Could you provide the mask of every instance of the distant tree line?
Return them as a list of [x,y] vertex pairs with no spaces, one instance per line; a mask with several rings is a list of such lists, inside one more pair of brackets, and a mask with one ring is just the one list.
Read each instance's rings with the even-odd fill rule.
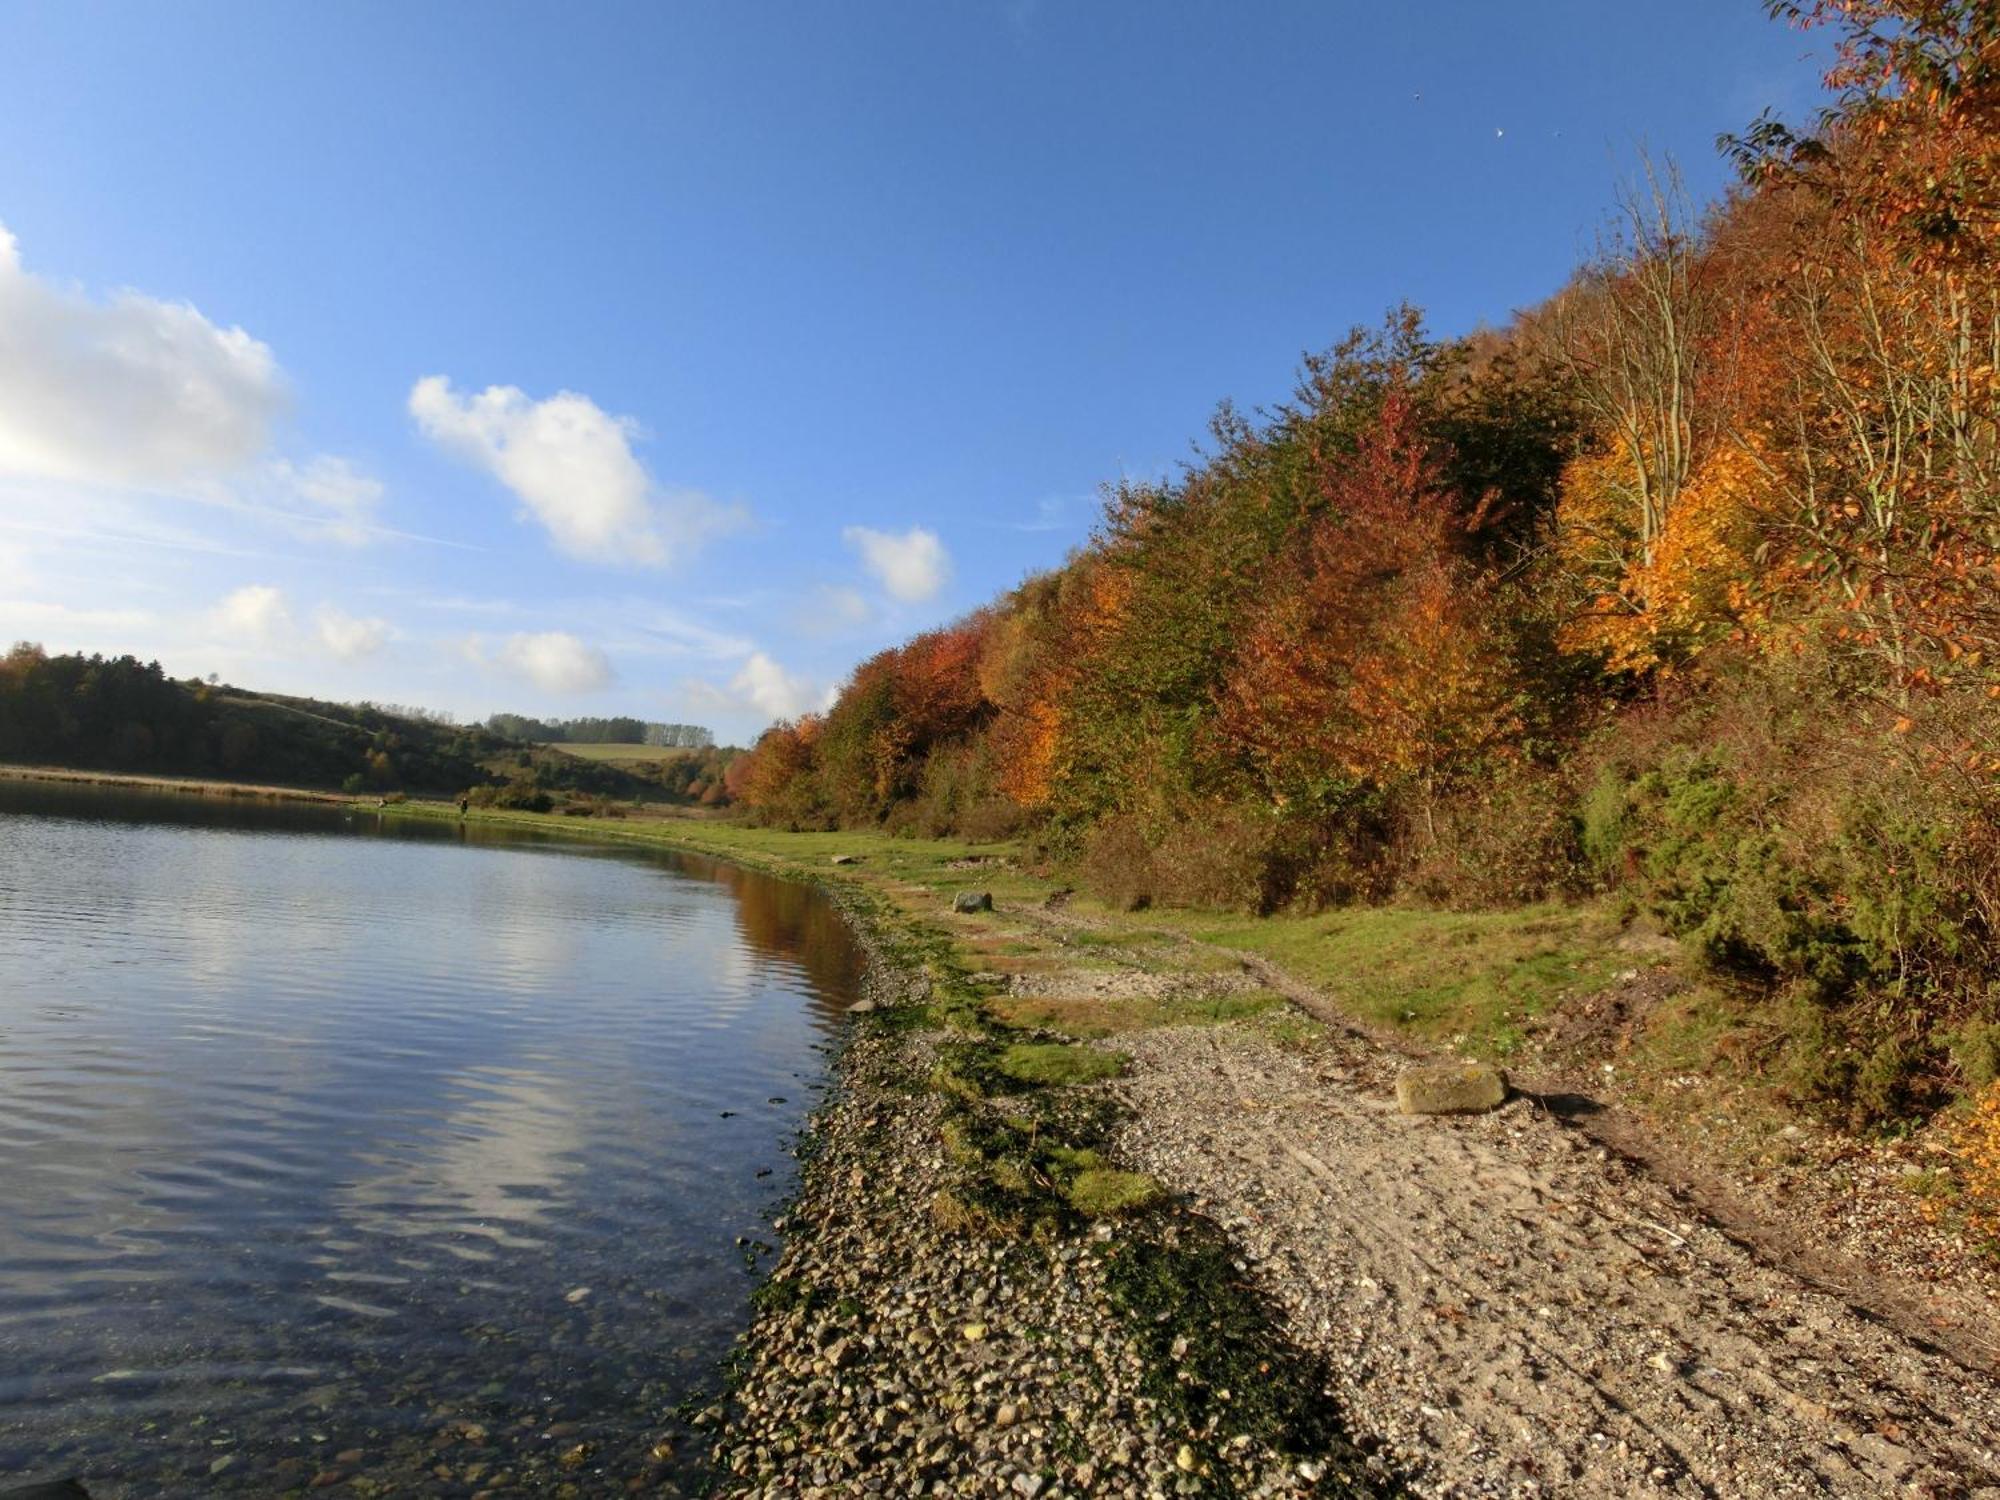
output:
[[450,792],[491,779],[483,762],[512,748],[484,729],[466,728],[365,704],[353,705],[248,693],[228,685],[170,678],[158,663],[127,656],[48,655],[37,643],[20,642],[0,662],[0,760],[126,771],[207,776],[345,788],[353,792],[396,789]]
[[[341,789],[353,794],[408,792],[472,796],[483,804],[574,811],[581,805],[606,810],[616,800],[719,806],[727,804],[726,772],[740,752],[701,743],[658,764],[611,765],[537,747],[526,735],[509,735],[487,726],[457,724],[446,714],[403,706],[338,703],[248,691],[215,681],[172,679],[157,663],[126,656],[49,655],[39,644],[20,641],[0,659],[0,761]],[[706,731],[630,720],[580,720],[561,725],[580,741],[611,729]],[[552,726],[496,715],[540,735]]]
[[507,738],[538,743],[629,744],[668,748],[705,749],[715,744],[711,730],[699,725],[652,722],[624,716],[545,721],[512,713],[495,713],[485,722],[488,730]]
[[392,717],[406,719],[441,727],[457,727],[459,720],[455,714],[447,710],[434,709],[418,705],[362,700],[355,707]]

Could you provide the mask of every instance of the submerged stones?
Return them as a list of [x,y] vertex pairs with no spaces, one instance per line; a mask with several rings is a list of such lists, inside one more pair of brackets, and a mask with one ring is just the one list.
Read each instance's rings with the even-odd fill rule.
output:
[[1509,1087],[1504,1073],[1489,1064],[1470,1061],[1407,1067],[1396,1080],[1397,1103],[1403,1113],[1413,1115],[1436,1115],[1490,1112],[1506,1101]]

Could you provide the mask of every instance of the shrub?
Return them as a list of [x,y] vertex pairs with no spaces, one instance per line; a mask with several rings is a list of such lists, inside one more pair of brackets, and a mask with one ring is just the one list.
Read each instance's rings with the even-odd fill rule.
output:
[[1947,1132],[1947,1147],[1953,1158],[1954,1191],[1926,1198],[1924,1212],[1935,1221],[1950,1219],[1973,1243],[1991,1254],[2000,1255],[2000,1081],[1988,1085],[1965,1117]]
[[1985,1090],[2000,1082],[2000,1022],[1975,1018],[1947,1031],[1943,1038],[1948,1052],[1958,1070],[1964,1088],[1969,1094]]
[[1150,868],[1158,902],[1180,906],[1259,910],[1265,906],[1272,830],[1272,820],[1249,809],[1218,803],[1168,824],[1151,851]]
[[1401,840],[1401,884],[1423,900],[1454,908],[1484,908],[1540,902],[1554,896],[1578,894],[1592,885],[1591,860],[1587,860],[1568,778],[1546,767],[1515,765],[1476,787],[1466,787],[1431,810],[1435,837],[1406,832]]
[[539,786],[531,776],[521,775],[500,786],[483,786],[471,789],[465,796],[475,806],[546,813],[554,806],[554,799],[548,791]]
[[1131,911],[1152,906],[1158,892],[1151,848],[1136,817],[1118,816],[1104,820],[1087,835],[1078,868],[1079,881],[1094,894],[1116,908]]

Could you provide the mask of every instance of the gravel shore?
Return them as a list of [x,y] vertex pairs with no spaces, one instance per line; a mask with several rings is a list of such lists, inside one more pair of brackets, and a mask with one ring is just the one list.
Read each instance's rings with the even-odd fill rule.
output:
[[[957,1098],[938,1082],[960,1036],[927,1004],[930,979],[879,946],[832,1097],[818,1118],[781,1258],[762,1292],[731,1400],[699,1416],[727,1495],[1109,1496],[1411,1494],[1434,1496],[1569,1494],[2000,1496],[2000,1390],[1990,1378],[1757,1257],[1661,1184],[1526,1099],[1464,1120],[1414,1119],[1395,1113],[1392,1084],[1405,1056],[1338,1028],[1305,1036],[1261,1020],[1143,1030],[1117,1038],[1127,1075],[1058,1091],[1095,1109],[1108,1158],[1157,1178],[1169,1195],[1135,1212],[1095,1218],[1060,1208],[1009,1224],[981,1217],[975,1167],[950,1145],[967,1118],[1020,1110],[1016,1097]],[[1099,951],[1068,989],[1116,990],[1123,969]],[[1127,977],[1128,988],[1210,982],[1186,973]]]
[[1116,1496],[1370,1494],[1393,1490],[1385,1465],[1348,1441],[1324,1392],[1330,1374],[1271,1338],[1256,1358],[1283,1381],[1315,1385],[1316,1410],[1277,1444],[1260,1391],[1222,1386],[1180,1320],[1246,1316],[1247,1287],[1234,1280],[1221,1293],[1234,1304],[1217,1315],[1213,1286],[1171,1286],[1184,1305],[1137,1308],[1132,1295],[1135,1266],[1172,1267],[1219,1244],[1208,1224],[1171,1207],[1113,1220],[1051,1213],[1024,1234],[953,1221],[966,1173],[940,1145],[944,1096],[926,1084],[943,1034],[903,1024],[912,979],[880,961],[871,966],[869,1002],[839,1062],[839,1089],[818,1118],[799,1196],[784,1217],[785,1250],[762,1292],[732,1400],[696,1418],[713,1428],[713,1456],[730,1495]]

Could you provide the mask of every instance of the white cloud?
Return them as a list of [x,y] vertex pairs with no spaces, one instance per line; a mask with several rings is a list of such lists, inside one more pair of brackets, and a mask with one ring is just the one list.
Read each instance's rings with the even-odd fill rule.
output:
[[615,677],[610,661],[602,651],[567,632],[555,631],[536,633],[518,633],[508,636],[500,645],[495,659],[503,666],[547,692],[568,694],[590,692],[608,686]]
[[814,589],[793,612],[793,620],[799,630],[816,636],[838,635],[868,623],[875,612],[859,590],[847,586],[821,585]]
[[683,683],[683,696],[696,710],[726,715],[744,714],[758,716],[765,723],[779,719],[791,719],[810,711],[822,711],[831,706],[837,690],[821,686],[810,679],[791,672],[762,650],[752,652],[725,687],[695,679]]
[[126,289],[101,302],[26,272],[14,237],[0,226],[0,473],[110,485],[168,485],[236,470],[265,450],[271,423],[285,403],[284,381],[270,350],[240,328],[220,328],[188,303],[171,303]]
[[766,653],[759,651],[751,655],[730,682],[730,691],[743,701],[773,718],[790,718],[825,705],[826,692],[807,679],[790,673]]
[[608,414],[585,395],[566,391],[536,402],[515,386],[492,386],[477,394],[459,395],[445,376],[418,379],[407,405],[421,432],[464,460],[491,473],[526,505],[563,552],[589,561],[656,566],[668,564],[746,519],[740,508],[722,506],[698,492],[660,490],[631,450],[639,429],[632,419]]
[[282,591],[271,585],[247,585],[232,592],[209,612],[209,623],[225,635],[233,647],[272,645],[291,632],[292,624],[288,603]]
[[323,605],[315,615],[318,640],[324,648],[343,661],[350,661],[369,656],[380,650],[391,634],[390,623],[378,617],[355,617],[331,605]]
[[107,630],[131,633],[158,629],[159,621],[155,614],[147,610],[78,608],[56,602],[16,599],[0,602],[0,621],[6,622],[0,633],[9,637],[49,630],[69,633],[81,630]]
[[1032,533],[1048,532],[1067,529],[1076,524],[1071,516],[1071,501],[1061,496],[1046,496],[1036,501],[1034,519],[999,523],[1008,529]]
[[356,469],[346,459],[320,454],[300,466],[281,459],[272,465],[272,477],[281,491],[308,506],[307,518],[327,535],[350,545],[362,545],[382,532],[374,520],[385,491],[380,481]]
[[902,534],[887,533],[860,526],[848,526],[843,533],[843,539],[860,553],[864,565],[892,597],[910,603],[922,602],[937,595],[951,575],[951,559],[937,534],[918,526]]

